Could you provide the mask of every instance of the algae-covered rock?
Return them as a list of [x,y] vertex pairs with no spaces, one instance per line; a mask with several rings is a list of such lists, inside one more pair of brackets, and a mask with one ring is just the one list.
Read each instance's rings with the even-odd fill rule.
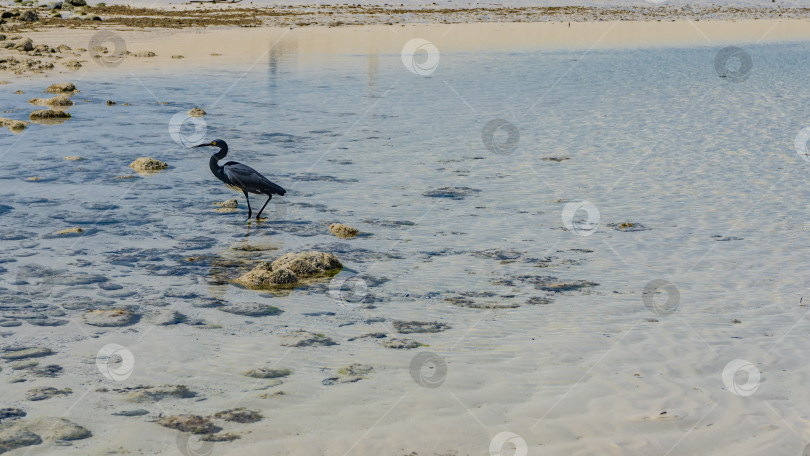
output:
[[43,417],[26,424],[25,428],[41,436],[46,440],[61,442],[73,441],[87,438],[92,435],[90,431],[84,427],[64,418],[50,417]]
[[263,417],[260,412],[246,409],[242,407],[214,413],[213,417],[227,421],[241,423],[251,423],[260,421]]
[[71,82],[66,82],[62,83],[58,83],[50,85],[46,90],[47,92],[52,93],[58,93],[77,92],[75,85]]
[[0,127],[7,127],[11,132],[18,133],[24,130],[28,124],[28,122],[5,118],[0,118]]
[[196,397],[197,393],[188,389],[185,385],[167,385],[159,387],[147,386],[142,386],[120,389],[115,391],[122,393],[127,393],[127,400],[137,403],[152,402],[157,402],[166,398],[178,398],[183,399]]
[[133,161],[129,166],[137,171],[142,172],[154,172],[166,169],[168,168],[168,164],[164,162],[151,158],[145,157],[141,157]]
[[412,339],[403,338],[403,339],[393,338],[382,341],[381,344],[383,347],[395,349],[411,349],[416,348],[425,345]]
[[393,321],[392,323],[396,331],[403,334],[416,333],[435,333],[444,331],[450,328],[450,326],[444,323],[434,322],[408,321]]
[[202,108],[196,107],[187,112],[188,115],[192,117],[201,117],[205,115],[207,113]]
[[76,59],[72,59],[62,63],[64,66],[72,70],[77,70],[83,66],[81,61],[80,61]]
[[57,231],[56,235],[62,235],[79,234],[84,233],[82,229],[78,227],[71,227],[73,228],[68,228],[61,230]]
[[86,324],[101,327],[116,327],[129,325],[135,321],[137,317],[134,313],[126,309],[112,309],[108,310],[91,310],[82,315]]
[[267,262],[262,262],[250,271],[235,279],[235,282],[252,289],[265,289],[288,285],[295,285],[298,281],[298,276],[287,268],[282,268],[274,269],[271,263]]
[[9,360],[17,360],[38,357],[48,356],[54,353],[51,349],[44,347],[30,347],[32,348],[15,349],[11,349],[0,355],[0,359]]
[[373,371],[373,367],[371,366],[358,363],[354,363],[337,371],[337,376],[328,378],[321,381],[325,385],[332,385],[338,383],[351,383],[359,381],[366,378]]
[[15,419],[24,417],[27,415],[25,411],[17,408],[4,408],[0,410],[0,422],[6,419]]
[[288,253],[279,258],[272,263],[272,269],[276,270],[284,268],[288,269],[300,277],[306,277],[337,272],[342,268],[342,264],[334,254],[330,253],[311,251],[297,253]]
[[38,387],[30,390],[26,393],[26,399],[30,401],[39,401],[48,399],[53,397],[62,396],[66,396],[72,394],[72,390],[68,388],[63,389],[59,389],[52,387]]
[[253,378],[260,378],[264,379],[269,378],[273,378],[286,377],[292,372],[288,369],[277,369],[262,367],[252,369],[244,373],[244,375]]
[[67,112],[58,110],[44,109],[46,110],[37,110],[32,112],[29,116],[29,120],[54,120],[67,119],[72,116]]
[[74,103],[68,96],[64,95],[58,95],[51,98],[33,98],[28,101],[31,104],[42,106],[72,106]]
[[16,426],[9,428],[0,430],[0,454],[19,448],[33,445],[37,445],[42,443],[41,437],[29,431],[18,426]]
[[589,289],[599,285],[598,283],[582,280],[574,280],[569,282],[555,282],[539,283],[535,285],[535,288],[543,291],[559,293],[569,291],[577,291]]
[[359,230],[353,227],[339,223],[334,223],[329,226],[329,230],[335,235],[340,238],[351,238],[356,236],[359,234]]
[[215,432],[216,428],[209,418],[203,417],[198,415],[182,414],[183,415],[178,415],[162,417],[156,421],[157,423],[165,427],[195,434],[206,434]]
[[227,433],[222,433],[220,434],[207,434],[199,438],[201,441],[212,442],[228,442],[242,438],[239,434]]
[[219,202],[213,203],[221,208],[234,209],[238,207],[238,201],[235,199],[231,199],[223,202]]
[[314,333],[304,330],[296,330],[282,336],[282,346],[300,347],[315,346],[325,346],[338,345],[333,339],[322,334]]

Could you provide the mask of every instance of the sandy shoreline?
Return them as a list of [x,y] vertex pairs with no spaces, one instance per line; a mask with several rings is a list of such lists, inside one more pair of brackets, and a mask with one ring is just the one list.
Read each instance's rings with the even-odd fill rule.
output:
[[[53,76],[83,75],[97,71],[114,72],[128,72],[149,69],[181,70],[193,67],[225,65],[252,65],[283,54],[295,54],[299,63],[316,62],[321,55],[351,54],[360,51],[376,54],[398,54],[409,40],[416,38],[429,40],[442,52],[479,52],[569,48],[605,48],[687,46],[716,46],[810,40],[810,21],[805,19],[779,20],[695,21],[656,22],[634,21],[555,23],[412,24],[397,26],[376,25],[337,27],[305,27],[301,28],[261,27],[256,28],[214,27],[195,29],[159,29],[123,30],[106,26],[96,29],[75,29],[53,28],[24,34],[37,45],[44,43],[51,47],[66,45],[72,49],[63,55],[55,54],[38,56],[36,60],[54,63],[54,70],[41,73]],[[91,50],[99,35],[105,31],[110,33],[104,45],[111,51],[95,61]],[[131,54],[124,56],[111,55],[119,44]],[[66,67],[62,62],[78,59],[82,68]],[[137,57],[142,52],[154,52],[153,57]],[[5,80],[12,78],[14,73],[6,72]],[[25,75],[37,76],[36,72],[26,71]]]

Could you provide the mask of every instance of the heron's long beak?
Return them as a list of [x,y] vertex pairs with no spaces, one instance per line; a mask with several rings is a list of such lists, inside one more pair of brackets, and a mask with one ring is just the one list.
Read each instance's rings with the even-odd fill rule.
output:
[[210,143],[203,143],[205,144],[201,144],[194,146],[191,147],[195,148],[209,146],[210,146],[214,145]]

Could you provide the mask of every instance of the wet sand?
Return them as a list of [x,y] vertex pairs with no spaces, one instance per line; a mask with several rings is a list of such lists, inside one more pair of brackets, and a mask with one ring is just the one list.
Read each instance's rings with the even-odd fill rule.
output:
[[[731,43],[767,43],[810,39],[810,21],[803,19],[767,20],[643,22],[634,21],[550,23],[411,24],[394,26],[378,25],[331,27],[280,28],[276,27],[242,28],[167,29],[121,30],[104,26],[98,29],[55,29],[26,33],[36,44],[45,43],[52,47],[65,44],[75,49],[89,49],[100,31],[110,31],[120,38],[119,43],[109,40],[105,43],[112,53],[118,44],[131,53],[154,52],[155,57],[117,56],[100,55],[103,60],[94,61],[89,50],[67,55],[62,61],[52,60],[56,69],[45,74],[61,73],[68,77],[95,71],[136,71],[149,68],[163,68],[167,70],[182,70],[190,67],[226,65],[245,67],[266,61],[274,55],[295,54],[300,63],[317,62],[321,55],[363,52],[386,54],[399,53],[406,42],[415,38],[425,39],[435,44],[441,52],[509,51],[539,49],[589,49],[630,47],[719,46]],[[82,65],[81,69],[64,68],[59,62],[78,58]]]

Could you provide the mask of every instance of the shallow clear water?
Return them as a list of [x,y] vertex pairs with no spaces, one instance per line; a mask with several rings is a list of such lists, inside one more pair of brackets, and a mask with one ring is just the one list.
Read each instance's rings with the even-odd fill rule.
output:
[[[515,372],[535,370],[539,354],[521,348],[529,337],[580,337],[589,354],[605,346],[595,334],[616,332],[660,316],[643,307],[642,288],[656,278],[674,283],[681,294],[676,314],[711,344],[731,350],[729,320],[769,316],[778,329],[750,328],[751,334],[785,329],[797,321],[798,302],[807,285],[802,265],[807,252],[806,177],[810,164],[795,153],[794,138],[810,121],[806,79],[810,44],[744,45],[754,64],[748,79],[739,83],[718,77],[714,64],[717,47],[460,53],[443,52],[436,72],[426,78],[407,71],[398,55],[329,55],[313,64],[289,49],[251,68],[200,68],[190,74],[94,72],[79,80],[71,119],[60,125],[32,126],[18,136],[5,132],[0,179],[0,256],[5,298],[20,301],[4,307],[9,315],[34,307],[56,319],[78,321],[84,308],[129,305],[146,315],[159,304],[222,327],[214,334],[266,335],[306,326],[341,338],[390,327],[390,320],[436,320],[452,324],[450,332],[414,337],[446,356],[473,356],[469,364],[494,365],[506,351]],[[279,296],[245,290],[227,282],[255,262],[302,250],[334,251],[347,267],[338,278],[360,275],[369,289],[363,306],[334,300],[324,283]],[[247,224],[244,198],[218,182],[207,169],[208,149],[189,149],[173,141],[168,129],[172,117],[197,105],[207,110],[205,140],[225,139],[232,149],[227,159],[249,164],[289,191],[266,209],[267,221]],[[599,226],[589,237],[564,229],[562,215],[567,202],[587,200],[599,210]],[[343,343],[340,356],[404,369],[411,356],[376,346]],[[263,301],[284,309],[282,316],[246,319],[205,307],[212,297],[230,303]],[[15,84],[0,95],[12,118],[24,118],[32,108],[26,102],[52,81],[34,80]],[[482,141],[482,132],[492,119],[504,119],[519,131],[516,150],[493,154]],[[141,155],[167,161],[169,169],[146,177],[116,178],[134,173],[127,165]],[[337,240],[326,228],[334,221],[358,227],[364,234],[352,240]],[[463,308],[445,300],[465,293],[472,302],[520,306],[496,310]],[[558,294],[535,285],[579,280],[598,284]],[[288,360],[314,373],[330,356],[312,354],[297,360],[294,353]],[[552,364],[577,366],[581,361],[561,350],[543,355]],[[83,336],[68,324],[43,337],[60,340]],[[236,212],[217,212],[213,202],[239,199]],[[40,286],[35,268],[50,268],[57,279]],[[649,230],[629,232],[607,224],[641,223]],[[731,357],[724,354],[707,369],[713,377]],[[81,236],[58,236],[55,231],[76,226],[84,230]],[[670,339],[641,330],[646,342]],[[549,305],[526,305],[533,298],[550,297]],[[163,364],[156,358],[146,370],[160,370]],[[635,354],[612,362],[626,366]],[[264,200],[253,198],[254,213]],[[456,187],[451,198],[441,188]],[[518,387],[533,390],[536,381]],[[146,318],[136,331],[147,331]],[[77,154],[85,160],[64,161]]]

